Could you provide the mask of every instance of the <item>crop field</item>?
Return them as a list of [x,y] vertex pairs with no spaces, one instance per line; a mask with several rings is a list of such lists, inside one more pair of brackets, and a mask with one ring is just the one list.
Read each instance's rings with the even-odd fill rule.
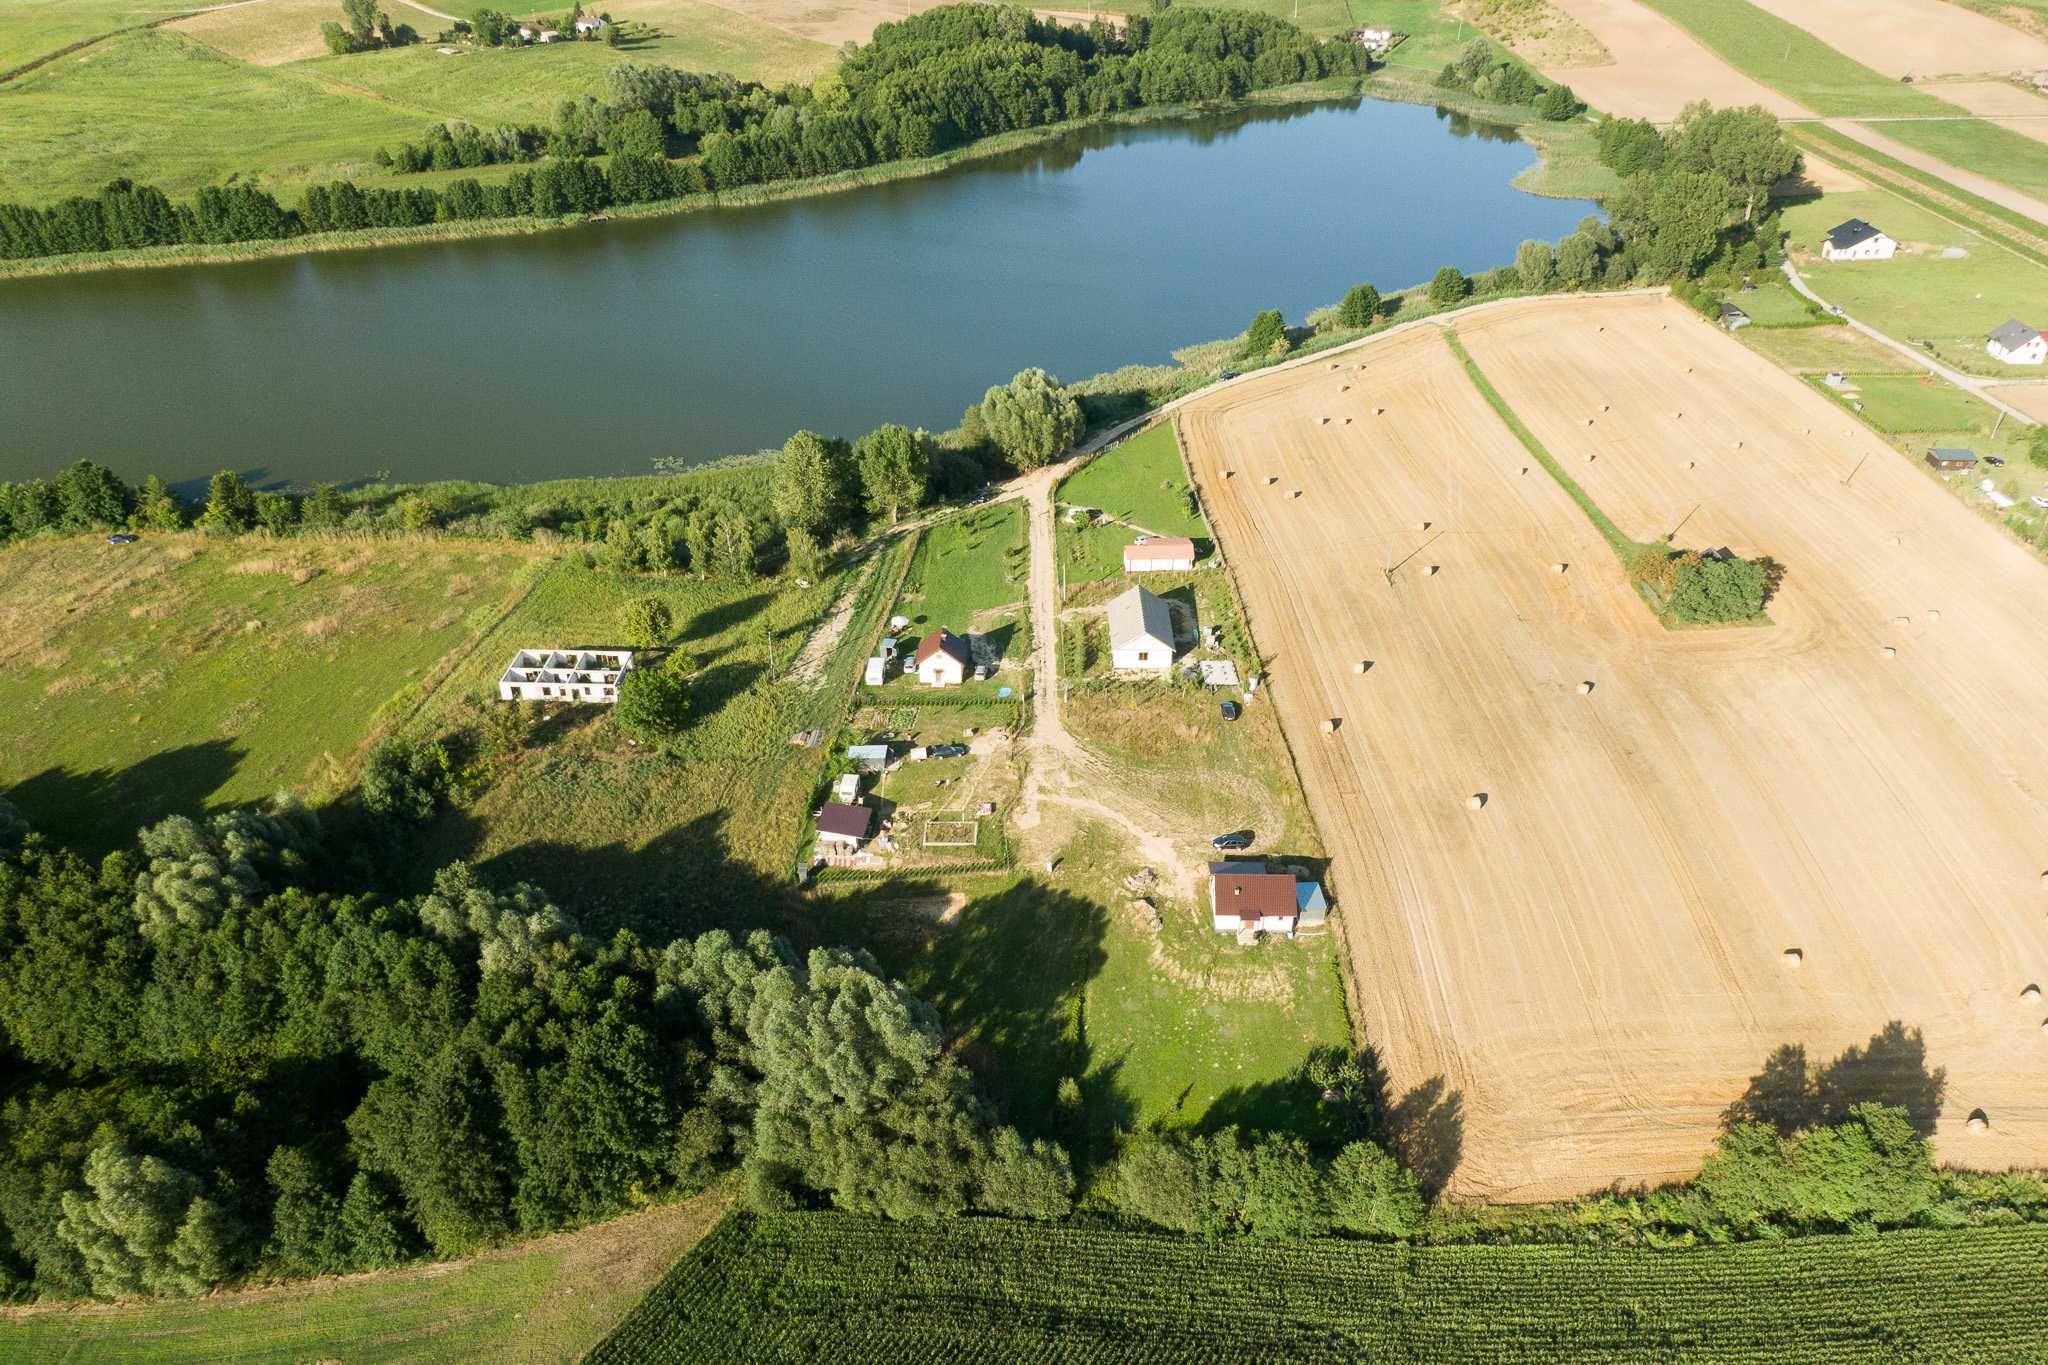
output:
[[1715,1136],[1720,1112],[1780,1045],[1828,1058],[1894,1019],[1920,1029],[1947,1085],[1934,1138],[1943,1158],[1989,1169],[2048,1161],[2048,1085],[2039,1066],[2043,1007],[2021,995],[2048,963],[2038,832],[2044,811],[2027,775],[2048,760],[2029,689],[2048,661],[2048,570],[1849,415],[1670,300],[1634,297],[1523,302],[1465,315],[1457,334],[1504,400],[1629,536],[1771,557],[1785,569],[1766,627],[1665,632],[1636,597],[1591,525],[1489,410],[1432,326],[1349,352],[1364,370],[1295,369],[1189,407],[1182,428],[1205,505],[1234,567],[1332,863],[1361,994],[1353,1012],[1364,1038],[1385,1050],[1397,1089],[1438,1080],[1463,1104],[1463,1152],[1453,1191],[1513,1201],[1689,1176]]
[[[223,8],[206,7],[203,12],[167,25],[231,56],[263,67],[328,55],[319,25],[328,20],[340,21],[340,0],[262,0],[254,4],[231,4]],[[394,24],[410,26],[426,41],[448,26],[448,21],[403,0],[392,0],[384,9]]]
[[352,776],[356,754],[393,698],[433,684],[438,670],[496,623],[530,582],[539,556],[531,547],[472,543],[216,540],[189,535],[149,535],[137,544],[112,548],[96,536],[16,545],[0,557],[0,789],[47,833],[98,850],[128,841],[137,827],[171,813],[192,813],[295,789],[316,800]]
[[1706,99],[1718,107],[1758,104],[1782,115],[1800,112],[1789,100],[1715,56],[1678,25],[1635,0],[1555,0],[1559,8],[1585,28],[1613,55],[1612,63],[1584,66],[1538,63],[1545,74],[1565,82],[1594,107],[1612,115],[1670,120],[1691,100]]
[[[1663,1252],[1560,1247],[1410,1247],[1334,1241],[1242,1244],[970,1218],[923,1227],[821,1214],[730,1218],[698,1245],[589,1358],[592,1365],[654,1360],[843,1361],[1361,1361],[1710,1361],[2029,1360],[2048,1352],[2048,1318],[2039,1312],[2039,1285],[2048,1261],[2048,1230],[2033,1228],[1911,1232]],[[1246,1285],[1256,1266],[1271,1266],[1256,1290]]]
[[1937,74],[2003,72],[2048,66],[2048,43],[1944,0],[1885,0],[1880,6],[1859,5],[1853,0],[1749,0],[1755,7],[1805,31],[1853,61],[1894,80],[1907,74],[1922,78]]
[[0,1311],[0,1357],[89,1365],[93,1362],[174,1362],[218,1360],[281,1365],[308,1360],[456,1362],[477,1360],[555,1362],[577,1358],[608,1334],[672,1265],[712,1228],[728,1204],[725,1195],[714,1193],[451,1263],[299,1282],[268,1289],[110,1306]]

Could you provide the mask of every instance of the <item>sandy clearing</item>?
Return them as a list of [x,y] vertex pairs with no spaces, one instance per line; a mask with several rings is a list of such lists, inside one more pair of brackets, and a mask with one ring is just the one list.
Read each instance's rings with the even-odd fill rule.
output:
[[[1520,1200],[1689,1176],[1714,1138],[1719,1114],[1778,1045],[1798,1042],[1820,1063],[1897,1019],[1921,1029],[1950,1083],[1936,1138],[1943,1158],[1985,1168],[2048,1163],[2048,1008],[2019,1001],[2020,988],[2048,973],[2048,803],[2035,789],[2048,738],[2031,719],[2032,681],[2048,668],[2048,570],[1812,391],[1666,299],[1536,300],[1467,317],[1458,329],[1497,387],[1624,528],[1645,537],[1684,522],[1683,541],[1774,555],[1790,568],[1772,628],[1670,633],[1654,624],[1581,514],[1486,408],[1433,328],[1349,353],[1346,395],[1322,368],[1234,386],[1183,410],[1185,445],[1219,540],[1235,569],[1325,841],[1358,980],[1363,1035],[1384,1050],[1399,1091],[1439,1076],[1463,1101],[1458,1194]],[[1964,1117],[1982,1106],[1992,1130],[1966,1134]],[[1780,965],[1789,946],[1806,950],[1803,969]]]
[[1988,390],[2006,403],[2042,422],[2048,422],[2048,381],[2032,383],[2007,383],[1988,385]]
[[1848,57],[1886,76],[1997,73],[2048,66],[2048,42],[1944,0],[1749,0],[1759,8],[1805,30]]
[[2000,126],[2036,139],[2048,141],[2048,98],[2007,81],[1972,81],[1968,82],[1943,82],[1929,86],[1929,92],[1944,100],[1981,115]]
[[835,46],[847,41],[866,44],[877,24],[901,20],[935,6],[945,0],[713,0],[721,7],[740,13],[796,35]]
[[1704,97],[1716,106],[1760,105],[1782,116],[1804,114],[1798,105],[1719,59],[1673,22],[1632,0],[1553,0],[1557,7],[1588,29],[1612,55],[1613,62],[1595,66],[1553,67],[1538,64],[1545,74],[1568,84],[1593,107],[1617,115],[1665,121],[1675,118],[1685,104]]
[[2048,224],[2048,203],[1977,174],[1918,151],[1883,135],[1884,121],[1862,122],[1844,119],[1823,120],[1826,126],[1910,166],[1940,178],[1979,197]]

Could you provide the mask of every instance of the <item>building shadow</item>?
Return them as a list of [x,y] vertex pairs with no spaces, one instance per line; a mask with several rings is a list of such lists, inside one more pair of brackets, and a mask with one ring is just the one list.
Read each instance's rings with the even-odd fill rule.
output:
[[50,839],[94,858],[132,842],[138,829],[175,814],[199,816],[214,808],[210,798],[234,776],[245,754],[233,740],[214,739],[163,750],[124,767],[83,770],[61,767],[46,768],[1,791],[22,813],[32,827]]
[[1815,1067],[1801,1044],[1788,1044],[1773,1051],[1740,1097],[1722,1112],[1724,1129],[1748,1123],[1764,1124],[1787,1136],[1803,1129],[1840,1123],[1858,1103],[1877,1103],[1904,1109],[1915,1131],[1925,1138],[1934,1132],[1946,1091],[1946,1068],[1929,1068],[1923,1033],[1894,1019],[1862,1046],[1850,1046],[1831,1062]]

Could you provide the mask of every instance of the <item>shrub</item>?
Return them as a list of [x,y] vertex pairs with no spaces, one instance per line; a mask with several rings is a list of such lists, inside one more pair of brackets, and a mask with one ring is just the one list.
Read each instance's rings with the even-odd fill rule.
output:
[[614,717],[623,732],[635,739],[653,741],[673,735],[680,731],[688,718],[690,698],[687,680],[670,670],[637,669],[627,673],[620,685],[614,709]]
[[1466,298],[1471,292],[1471,283],[1464,274],[1455,267],[1447,265],[1439,269],[1432,279],[1428,292],[1428,298],[1433,305],[1440,308],[1450,307]]
[[433,818],[446,798],[449,782],[449,756],[440,743],[420,744],[395,738],[382,741],[369,755],[361,781],[361,801],[366,812],[404,824],[421,824]]
[[644,596],[627,601],[620,609],[619,627],[624,644],[645,648],[660,644],[671,632],[673,624],[672,614],[665,600],[655,596]]
[[1283,316],[1278,309],[1268,309],[1257,314],[1247,332],[1239,354],[1241,358],[1261,358],[1276,353],[1276,346],[1286,343],[1286,329]]
[[1361,283],[1348,290],[1338,308],[1337,321],[1339,326],[1350,328],[1360,328],[1369,326],[1382,310],[1382,299],[1375,286],[1369,283]]

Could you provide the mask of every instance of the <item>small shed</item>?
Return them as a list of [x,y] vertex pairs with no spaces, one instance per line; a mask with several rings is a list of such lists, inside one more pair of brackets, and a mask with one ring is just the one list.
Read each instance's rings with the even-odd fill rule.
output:
[[848,852],[856,851],[868,838],[872,828],[873,810],[865,805],[833,802],[821,807],[815,821],[821,850]]
[[1107,611],[1113,669],[1165,676],[1170,671],[1174,656],[1173,632],[1170,612],[1165,600],[1141,587],[1134,586],[1109,603]]
[[890,764],[890,747],[884,743],[849,746],[847,752],[849,758],[860,772],[883,772]]
[[882,687],[887,680],[887,660],[882,656],[872,656],[866,662],[864,677],[864,684],[869,687]]
[[1719,319],[1722,326],[1731,332],[1750,325],[1752,320],[1745,310],[1731,302],[1724,301],[1719,306]]
[[1160,537],[1154,536],[1124,547],[1122,553],[1125,573],[1187,571],[1193,569],[1197,557],[1192,539],[1181,537]]
[[1968,449],[1942,447],[1935,447],[1926,449],[1924,458],[1931,468],[1946,471],[1966,471],[1974,468],[1979,460],[1976,454]]
[[1322,888],[1318,882],[1304,878],[1297,878],[1295,888],[1298,913],[1298,924],[1303,927],[1319,926],[1325,922],[1328,910],[1328,901]]

